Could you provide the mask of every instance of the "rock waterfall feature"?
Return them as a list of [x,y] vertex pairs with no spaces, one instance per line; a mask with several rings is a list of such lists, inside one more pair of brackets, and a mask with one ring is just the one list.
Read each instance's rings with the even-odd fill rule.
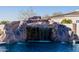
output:
[[[28,37],[27,32],[27,23],[28,25],[27,21],[23,20],[24,21],[14,21],[8,24],[2,25],[0,25],[0,42],[10,43],[19,42],[26,41],[27,39],[27,35]],[[54,22],[50,25],[52,25],[52,35],[51,39],[52,37],[51,41],[61,41],[62,42],[67,41],[71,41],[77,39],[78,41],[78,36],[72,32],[72,30],[64,25],[59,24],[55,22]],[[46,27],[50,28],[49,27],[49,25],[48,23]],[[38,27],[38,24],[34,24],[37,25]],[[71,31],[71,35],[70,33]],[[40,25],[41,25],[41,24],[40,23]],[[42,26],[43,26],[43,25],[42,24]],[[48,38],[48,40],[49,40],[49,39]]]

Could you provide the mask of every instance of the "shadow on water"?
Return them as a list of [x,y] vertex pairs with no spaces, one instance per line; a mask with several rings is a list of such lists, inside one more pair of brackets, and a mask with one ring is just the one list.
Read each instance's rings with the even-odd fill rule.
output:
[[[79,48],[79,47],[75,46],[73,46],[70,44],[65,44],[64,42],[64,44],[56,42],[31,42],[29,43],[22,43],[10,44],[0,45],[0,51],[2,52],[6,52],[4,51],[9,52],[75,52],[77,51],[75,50],[79,51],[78,48]],[[76,48],[77,48],[77,49],[76,49]]]

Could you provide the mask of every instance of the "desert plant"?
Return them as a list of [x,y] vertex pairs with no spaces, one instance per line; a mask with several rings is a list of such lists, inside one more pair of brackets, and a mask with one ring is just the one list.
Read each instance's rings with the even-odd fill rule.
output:
[[8,21],[2,20],[4,21],[0,21],[0,25],[3,24],[8,24],[10,22]]
[[72,22],[72,20],[70,19],[66,19],[66,18],[62,20],[61,23],[64,24],[71,24]]
[[31,10],[20,11],[20,14],[18,18],[21,20],[29,20],[27,19],[36,15],[36,11],[35,13],[34,10],[30,9]]

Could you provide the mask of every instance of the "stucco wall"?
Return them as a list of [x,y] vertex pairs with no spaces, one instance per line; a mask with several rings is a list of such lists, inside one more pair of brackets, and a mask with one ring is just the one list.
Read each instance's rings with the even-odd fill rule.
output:
[[77,34],[79,37],[79,22],[77,25]]

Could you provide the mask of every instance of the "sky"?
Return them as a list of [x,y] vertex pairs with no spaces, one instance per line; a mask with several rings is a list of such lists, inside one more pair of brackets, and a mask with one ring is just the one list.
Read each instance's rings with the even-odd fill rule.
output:
[[31,9],[38,15],[42,16],[47,15],[51,15],[56,12],[60,12],[64,13],[72,11],[79,10],[79,6],[0,6],[0,20],[8,20],[12,21],[19,20],[18,16],[19,18],[20,14],[21,11],[26,11]]

